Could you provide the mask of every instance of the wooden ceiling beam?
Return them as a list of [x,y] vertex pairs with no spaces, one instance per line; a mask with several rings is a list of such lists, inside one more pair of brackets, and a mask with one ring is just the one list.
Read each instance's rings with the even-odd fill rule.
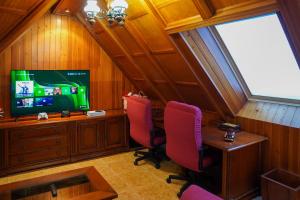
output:
[[[118,55],[113,57],[103,48],[104,50],[110,57],[113,61],[115,65],[119,68],[126,77],[137,89],[142,90],[142,89],[138,83],[137,85],[137,81],[144,81],[146,80],[130,76],[130,74],[121,67],[118,64],[114,59],[122,57],[124,57],[124,55]],[[78,13],[74,15],[78,20],[79,22],[83,24],[83,25],[86,29],[100,46],[99,42],[97,38],[97,34],[98,32],[93,31],[92,27],[83,17],[80,13]],[[105,30],[103,30],[99,33],[105,32]]]
[[[95,22],[100,24],[104,30],[117,45],[118,45],[122,52],[126,57],[134,66],[139,72],[143,77],[142,77],[144,81],[148,84],[155,93],[160,100],[165,104],[167,103],[167,101],[166,99],[159,90],[155,87],[155,83],[151,81],[148,77],[140,68],[136,63],[134,59],[127,51],[123,44],[121,44],[117,37],[112,33],[111,28],[110,30],[104,22],[98,19]],[[81,13],[77,13],[77,17],[85,26],[86,28],[86,24],[83,22],[85,21],[84,18]],[[131,80],[133,79],[129,76],[126,76]],[[108,55],[112,58],[113,60],[113,56],[112,55]],[[116,61],[115,63],[117,63]]]
[[186,101],[180,93],[178,89],[175,85],[175,83],[166,72],[167,71],[162,70],[162,66],[154,59],[142,38],[140,34],[134,27],[130,21],[125,22],[125,26],[128,31],[131,35],[137,42],[142,49],[145,53],[147,57],[156,68],[159,72],[167,81],[167,82],[172,89],[176,94],[178,98],[182,101]]
[[[215,109],[220,115],[222,119],[227,119],[229,113],[225,111],[225,110],[229,109],[223,109],[223,106],[221,106],[218,100],[220,98],[213,94],[215,94],[215,92],[210,91],[208,87],[199,72],[199,66],[194,66],[191,64],[191,60],[189,60],[189,58],[186,54],[188,53],[193,54],[188,49],[187,45],[185,44],[184,40],[174,40],[177,38],[181,38],[181,35],[177,34],[176,35],[174,34],[171,38],[170,36],[171,41],[178,51],[178,52],[184,60],[187,66],[192,73],[196,80],[199,87],[203,89],[208,99],[212,104]],[[231,117],[234,113],[230,113]]]
[[285,23],[283,23],[284,25],[285,30],[288,34],[287,35],[293,50],[295,56],[298,63],[300,69],[300,26],[299,19],[300,15],[299,11],[300,7],[300,1],[298,0],[278,0],[280,11],[280,13],[283,18]]
[[47,13],[50,9],[53,6],[58,2],[61,0],[44,0],[33,9],[21,22],[17,23],[13,29],[5,35],[1,41],[0,42],[0,53],[4,50],[10,45],[24,33],[31,25]]
[[2,13],[6,13],[10,14],[23,16],[27,14],[27,11],[22,9],[13,8],[9,7],[0,6],[0,12]]
[[196,7],[199,12],[202,19],[208,19],[212,17],[215,13],[215,11],[211,5],[209,4],[208,0],[193,0],[194,3]]
[[168,33],[168,34],[172,34],[186,31],[194,29],[213,25],[232,21],[256,16],[265,14],[278,11],[278,4],[276,0],[266,0],[262,1],[258,0],[247,1],[242,3],[236,4],[232,6],[228,6],[224,8],[216,10],[212,17],[203,20],[202,16],[198,15],[185,18],[169,23],[167,25],[165,29]]
[[155,6],[159,9],[170,5],[171,4],[178,2],[180,0],[163,0],[165,1],[155,2]]
[[140,68],[135,62],[134,58],[127,52],[125,47],[119,41],[112,32],[107,26],[104,22],[98,19],[97,18],[97,22],[101,24],[103,28],[109,35],[118,45],[122,51],[126,56],[129,60],[130,62],[134,64],[135,68],[139,70],[140,74],[142,74],[143,78],[145,79],[146,83],[150,85],[151,88],[165,105],[167,102],[166,98],[163,95],[157,88],[154,84],[148,77]]

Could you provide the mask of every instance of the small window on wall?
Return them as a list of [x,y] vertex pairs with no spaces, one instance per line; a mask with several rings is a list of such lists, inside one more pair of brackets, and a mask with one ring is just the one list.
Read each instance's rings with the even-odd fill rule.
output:
[[223,24],[215,26],[216,29],[220,37],[218,38],[223,42],[235,64],[238,71],[250,92],[252,96],[274,98],[282,100],[287,99],[293,100],[299,103],[300,97],[300,70],[295,58],[288,40],[277,14],[267,15]]

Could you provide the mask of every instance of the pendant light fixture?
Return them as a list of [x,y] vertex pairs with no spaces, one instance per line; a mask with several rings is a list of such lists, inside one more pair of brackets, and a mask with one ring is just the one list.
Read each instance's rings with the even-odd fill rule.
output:
[[126,11],[128,7],[127,1],[123,0],[112,0],[108,3],[107,8],[108,9],[101,9],[98,5],[98,1],[96,0],[87,0],[87,5],[83,8],[87,15],[87,19],[91,24],[95,23],[96,19],[96,18],[101,19],[107,19],[110,25],[111,24],[116,23],[120,25],[124,25],[125,19],[126,15],[127,17]]

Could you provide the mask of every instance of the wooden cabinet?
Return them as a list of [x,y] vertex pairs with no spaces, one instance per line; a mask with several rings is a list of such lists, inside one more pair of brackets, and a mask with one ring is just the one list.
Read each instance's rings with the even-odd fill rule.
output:
[[48,125],[43,125],[19,128],[15,128],[7,130],[6,136],[7,140],[7,148],[6,152],[7,160],[7,166],[8,170],[15,170],[30,169],[38,167],[40,165],[46,166],[51,165],[55,163],[64,163],[69,161],[70,157],[70,134],[69,127],[72,125],[69,123],[55,123]]
[[106,117],[96,117],[90,118],[83,115],[67,118],[61,118],[51,119],[44,121],[36,121],[38,120],[15,122],[10,122],[6,124],[0,122],[0,176],[11,174],[19,172],[58,164],[69,163],[75,161],[111,154],[124,151],[128,149],[128,138],[126,128],[126,117],[122,110],[113,114],[108,113]]
[[78,131],[77,135],[78,139],[78,150],[79,154],[82,154],[91,152],[95,152],[104,148],[104,143],[105,137],[104,139],[105,133],[105,121],[103,120],[99,121],[95,120],[88,120],[90,121],[78,122]]
[[124,117],[120,117],[116,118],[112,118],[107,120],[106,124],[107,128],[106,135],[106,142],[105,147],[108,149],[125,146],[126,136],[126,125],[124,122]]
[[0,175],[1,173],[1,172],[4,167],[4,131],[0,130]]
[[128,148],[128,139],[126,127],[126,117],[122,115],[120,116],[112,117],[104,119],[94,119],[94,118],[87,120],[77,122],[77,133],[76,140],[77,148],[72,159],[74,161],[115,153],[129,149]]

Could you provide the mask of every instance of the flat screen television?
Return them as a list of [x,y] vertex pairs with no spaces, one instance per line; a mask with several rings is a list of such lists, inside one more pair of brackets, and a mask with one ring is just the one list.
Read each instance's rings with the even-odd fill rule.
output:
[[64,110],[73,111],[86,111],[90,109],[89,100],[90,72],[87,70],[11,70],[11,114],[15,117],[26,115],[36,114],[41,112],[45,112],[49,113],[54,112],[60,112]]

